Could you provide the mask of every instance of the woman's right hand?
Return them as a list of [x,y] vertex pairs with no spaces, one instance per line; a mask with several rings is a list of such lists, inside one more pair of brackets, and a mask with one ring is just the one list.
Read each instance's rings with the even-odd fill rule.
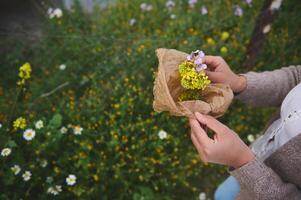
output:
[[211,81],[214,83],[222,83],[229,84],[234,93],[239,93],[243,91],[246,87],[247,82],[245,77],[244,76],[235,74],[230,68],[223,58],[219,56],[205,56],[203,62],[203,63],[207,64],[208,68],[206,71],[206,73]]

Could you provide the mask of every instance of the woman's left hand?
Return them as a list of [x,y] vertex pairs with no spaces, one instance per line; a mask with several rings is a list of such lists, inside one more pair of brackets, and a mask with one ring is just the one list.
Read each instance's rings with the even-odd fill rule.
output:
[[[209,162],[218,164],[222,164],[238,168],[255,159],[255,156],[248,146],[242,141],[236,133],[220,122],[214,118],[207,115],[203,115],[199,113],[195,113],[195,118],[197,119],[191,118],[189,119],[191,128],[191,137],[192,141],[198,152],[201,158],[205,162]],[[215,132],[213,140],[210,138],[202,127],[207,127]]]

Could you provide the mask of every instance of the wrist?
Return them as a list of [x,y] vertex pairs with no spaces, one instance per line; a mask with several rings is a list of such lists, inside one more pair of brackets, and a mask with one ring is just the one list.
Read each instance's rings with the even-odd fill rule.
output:
[[236,86],[237,87],[233,88],[233,92],[236,93],[240,93],[246,89],[247,85],[247,80],[245,76],[241,75],[235,75],[237,76],[236,79]]
[[245,153],[247,154],[242,154],[241,158],[237,160],[237,162],[232,166],[236,169],[239,168],[248,163],[254,160],[255,158],[255,156],[251,150],[250,150]]

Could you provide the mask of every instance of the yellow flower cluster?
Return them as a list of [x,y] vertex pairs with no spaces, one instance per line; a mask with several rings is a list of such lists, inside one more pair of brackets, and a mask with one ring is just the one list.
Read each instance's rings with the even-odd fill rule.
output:
[[13,123],[13,126],[16,131],[18,128],[23,129],[26,127],[26,119],[22,117],[17,118]]
[[181,79],[181,84],[185,89],[196,90],[204,90],[211,82],[208,78],[208,77],[203,70],[198,73],[195,69],[195,65],[192,62],[188,61],[183,61],[179,66],[179,71]]
[[24,85],[26,80],[30,78],[31,76],[32,68],[31,70],[31,65],[28,63],[23,64],[21,67],[20,67],[18,76],[22,79],[16,83],[19,85]]

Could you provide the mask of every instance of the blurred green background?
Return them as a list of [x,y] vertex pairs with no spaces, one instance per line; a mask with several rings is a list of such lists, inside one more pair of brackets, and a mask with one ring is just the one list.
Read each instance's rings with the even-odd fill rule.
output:
[[[63,16],[52,16],[46,10],[54,5],[45,1],[40,11],[41,25],[39,34],[33,34],[28,30],[21,30],[8,33],[1,31],[0,116],[0,149],[10,148],[12,152],[8,157],[0,156],[0,199],[171,199],[198,199],[200,193],[205,193],[208,199],[212,199],[213,192],[219,183],[228,176],[226,167],[211,164],[205,165],[200,161],[190,139],[187,119],[170,116],[166,113],[156,113],[152,110],[154,73],[158,65],[154,50],[160,47],[174,48],[188,53],[197,49],[203,50],[206,54],[223,56],[234,71],[241,74],[247,71],[243,64],[248,44],[263,2],[259,0],[253,0],[250,4],[242,0],[200,0],[193,4],[187,0],[174,0],[175,5],[168,8],[165,0],[142,1],[138,0],[117,0],[105,7],[95,8],[91,13],[84,12],[79,3],[75,3],[70,11],[60,7]],[[300,64],[301,58],[301,5],[299,0],[284,1],[277,13],[255,64],[252,70],[260,71],[276,69],[293,64]],[[249,144],[248,135],[259,135],[275,109],[271,108],[256,108],[234,101],[229,110],[220,120],[238,133],[245,142]],[[23,129],[13,130],[11,122],[20,117],[25,117],[28,127],[36,130],[36,135],[32,141],[23,140]],[[32,67],[31,77],[24,87],[17,86],[19,67],[28,61]],[[73,174],[77,177],[75,185],[70,186],[65,182],[69,174]],[[24,181],[22,174],[26,171],[30,171],[32,175],[30,181]],[[10,168],[15,165],[19,165],[22,171],[16,176]],[[162,130],[167,133],[167,138],[161,140],[157,134]],[[35,123],[42,119],[44,127],[40,129],[35,128]],[[238,5],[243,11],[242,17],[234,14]],[[81,136],[73,133],[76,127],[83,127]],[[56,195],[51,194],[49,187],[55,190],[55,186],[60,186]],[[207,14],[201,12],[203,5],[208,10]],[[224,32],[229,34],[228,38],[221,38]],[[67,133],[62,133],[62,127],[68,129]]]

